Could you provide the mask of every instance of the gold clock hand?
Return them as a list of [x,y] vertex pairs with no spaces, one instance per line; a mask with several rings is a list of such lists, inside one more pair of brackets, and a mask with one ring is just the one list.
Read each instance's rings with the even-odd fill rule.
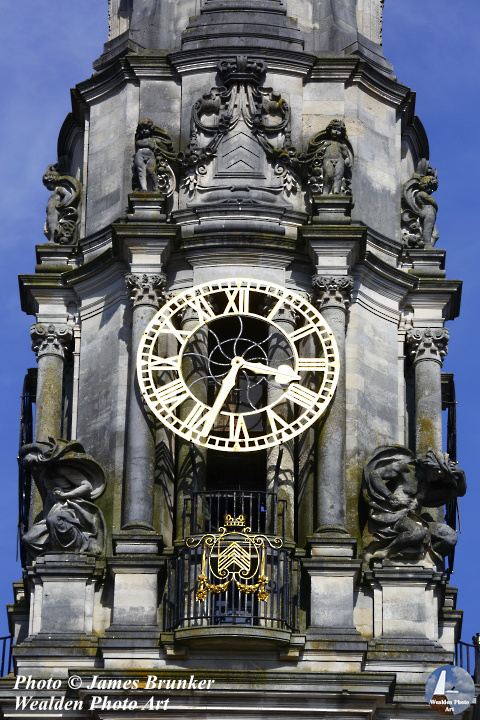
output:
[[288,365],[281,365],[277,368],[272,367],[259,363],[255,363],[244,361],[242,367],[244,369],[248,369],[258,374],[264,374],[275,375],[275,380],[281,384],[287,384],[294,381],[298,381],[301,379],[299,375],[294,372]]
[[221,386],[214,403],[205,417],[201,433],[201,437],[207,437],[228,395],[235,385],[238,371],[245,364],[243,358],[236,357],[231,360],[231,368],[223,380]]

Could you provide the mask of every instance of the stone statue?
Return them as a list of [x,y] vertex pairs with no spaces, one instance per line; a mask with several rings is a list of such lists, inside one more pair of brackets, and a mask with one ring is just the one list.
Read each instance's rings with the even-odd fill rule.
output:
[[325,129],[315,135],[309,143],[305,161],[308,169],[308,180],[312,193],[328,195],[334,194],[351,195],[351,169],[353,165],[353,150],[347,135],[345,122],[334,118]]
[[369,508],[368,533],[365,544],[365,560],[390,558],[418,560],[429,551],[438,561],[450,553],[457,541],[457,533],[448,525],[434,521],[425,508],[440,507],[466,493],[465,473],[443,453],[429,451],[423,456],[415,456],[407,447],[395,446],[380,446],[367,461],[364,470],[363,494]]
[[135,139],[135,146],[136,150],[133,161],[133,189],[145,193],[162,193],[168,196],[174,192],[176,183],[175,176],[171,166],[175,162],[176,156],[171,139],[167,132],[154,124],[151,119],[141,119],[138,124]]
[[59,173],[57,164],[48,166],[43,178],[43,183],[52,193],[48,201],[46,209],[46,222],[44,228],[44,232],[49,242],[60,244],[75,244],[78,240],[80,216],[80,206],[82,194],[82,184],[73,177]]
[[99,497],[105,488],[105,480],[103,470],[93,458],[86,454],[82,445],[76,440],[68,441],[49,438],[49,442],[39,442],[23,446],[20,451],[20,461],[29,466],[44,503],[43,519],[33,525],[23,536],[22,540],[31,555],[35,557],[48,551],[100,554],[104,551],[105,525],[102,513],[91,501]]
[[423,159],[418,162],[416,171],[412,178],[403,185],[402,192],[402,232],[405,244],[409,247],[418,248],[433,247],[438,239],[439,234],[435,224],[438,206],[431,193],[438,189],[438,182],[437,171],[430,166],[428,160]]

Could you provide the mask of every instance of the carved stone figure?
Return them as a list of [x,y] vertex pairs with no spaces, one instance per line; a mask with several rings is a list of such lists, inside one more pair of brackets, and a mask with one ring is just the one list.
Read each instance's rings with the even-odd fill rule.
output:
[[175,162],[176,156],[170,137],[166,131],[155,125],[151,119],[141,119],[138,124],[135,139],[136,150],[133,161],[133,189],[146,193],[155,193],[160,192],[168,196],[174,192],[176,181],[172,166]]
[[378,448],[367,461],[364,471],[364,497],[369,507],[368,532],[370,537],[366,538],[365,558],[369,560],[373,558],[383,559],[388,558],[417,560],[425,556],[428,551],[439,560],[447,555],[457,543],[457,533],[448,525],[434,521],[425,508],[440,507],[448,502],[464,495],[466,491],[465,473],[443,453],[436,453],[430,450],[424,456],[416,456],[407,448],[399,446],[383,446]]
[[435,224],[438,206],[431,193],[438,189],[438,182],[437,171],[430,166],[428,160],[423,159],[418,162],[416,171],[412,178],[403,185],[402,194],[402,231],[405,244],[409,247],[416,248],[433,247],[438,239],[439,234]]
[[[272,204],[283,191],[287,196],[298,189],[294,170],[300,167],[303,156],[291,145],[290,108],[283,96],[271,88],[260,87],[260,82],[267,65],[262,61],[240,55],[235,58],[221,60],[218,64],[218,71],[224,85],[212,88],[197,101],[192,108],[190,142],[184,153],[179,154],[179,161],[184,171],[183,188],[192,197],[199,193],[216,201],[227,202],[222,197],[231,198],[230,202],[237,202],[237,195],[245,201],[250,196],[251,201],[266,200]],[[214,182],[208,185],[201,180],[208,174],[208,165],[216,158]],[[265,158],[270,161],[273,173],[266,171]],[[275,180],[274,184],[269,184],[269,180]]]
[[48,166],[43,178],[43,183],[52,193],[48,201],[46,209],[46,222],[44,228],[44,233],[48,241],[63,245],[68,244],[74,244],[78,241],[80,214],[80,208],[82,193],[82,184],[73,177],[59,173],[57,164]]
[[328,195],[333,194],[351,195],[351,169],[353,165],[353,150],[347,135],[345,123],[337,118],[329,122],[325,129],[315,135],[309,144],[305,161],[308,169],[308,180],[312,193]]
[[105,525],[102,513],[91,501],[99,497],[105,488],[105,482],[103,470],[97,462],[85,452],[83,446],[77,441],[55,440],[50,437],[48,442],[39,442],[23,446],[20,452],[20,460],[29,467],[38,488],[44,504],[43,519],[33,525],[23,536],[22,540],[30,554],[34,557],[48,551],[73,552],[99,554],[104,551]]

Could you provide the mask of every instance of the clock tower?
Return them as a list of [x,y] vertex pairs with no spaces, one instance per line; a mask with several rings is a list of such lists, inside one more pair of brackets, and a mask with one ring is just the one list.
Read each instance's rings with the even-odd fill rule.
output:
[[[453,396],[453,376],[441,373],[449,337],[445,324],[459,313],[461,282],[445,278],[445,250],[437,248],[437,178],[412,91],[398,82],[382,49],[382,0],[109,0],[110,35],[92,75],[72,92],[73,109],[60,131],[57,159],[43,175],[49,194],[44,241],[38,242],[36,272],[20,276],[22,309],[33,317],[31,336],[37,364],[26,376],[19,455],[23,575],[10,610],[15,675],[59,679],[59,717],[70,715],[65,698],[73,699],[77,718],[109,717],[121,709],[140,719],[149,710],[223,718],[234,709],[239,717],[289,714],[297,718],[430,718],[424,682],[437,666],[451,664],[462,621],[449,580],[456,542],[456,501],[466,490],[465,477],[442,433],[442,412]],[[23,689],[12,682],[0,698],[5,713]]]

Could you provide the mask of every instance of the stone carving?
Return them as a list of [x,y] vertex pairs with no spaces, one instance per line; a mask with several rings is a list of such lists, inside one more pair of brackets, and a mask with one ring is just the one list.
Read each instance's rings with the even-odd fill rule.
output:
[[49,438],[48,442],[38,442],[23,446],[20,451],[20,461],[29,466],[44,504],[43,519],[33,525],[23,536],[22,540],[32,557],[51,551],[99,554],[104,551],[105,525],[101,511],[91,502],[101,495],[105,487],[105,480],[103,471],[99,464],[85,452],[83,446],[76,440],[68,441]]
[[313,194],[321,194],[328,195],[332,194],[351,195],[351,173],[354,157],[352,148],[347,135],[345,123],[338,119],[333,119],[326,128],[315,135],[310,141],[305,159],[310,189]]
[[424,329],[412,328],[407,331],[406,339],[407,345],[412,362],[416,362],[422,360],[435,360],[441,364],[448,351],[449,330],[445,328],[428,328]]
[[[272,89],[258,86],[266,68],[265,62],[238,55],[236,58],[221,60],[218,64],[218,71],[224,85],[212,88],[195,103],[192,110],[190,141],[186,150],[177,157],[184,171],[183,188],[192,198],[197,192],[218,194],[222,190],[233,193],[241,188],[243,195],[258,186],[270,197],[283,193],[287,195],[296,192],[298,185],[294,170],[300,169],[303,156],[291,145],[290,108],[285,99]],[[199,180],[206,175],[208,166],[214,158],[218,158],[216,180],[229,179],[229,185],[206,186]],[[281,183],[270,187],[264,181],[263,160],[259,146],[273,166],[275,176]],[[219,148],[225,140],[226,144],[220,153]]]
[[145,193],[162,193],[168,197],[174,192],[176,184],[175,174],[171,166],[175,166],[176,156],[171,139],[167,132],[154,124],[152,120],[147,118],[139,121],[135,137],[135,146],[136,150],[133,161],[133,190]]
[[439,234],[435,224],[438,206],[431,193],[438,189],[438,182],[437,171],[430,166],[428,160],[420,159],[413,177],[402,186],[402,233],[404,242],[407,247],[416,248],[433,247],[438,239]]
[[150,275],[145,274],[141,275],[131,274],[127,274],[125,279],[130,300],[134,308],[141,305],[154,306],[157,310],[166,300],[165,285],[166,287],[166,278],[165,274],[161,273],[160,274]]
[[32,341],[32,349],[37,355],[38,359],[45,355],[57,355],[64,359],[66,350],[69,348],[73,338],[73,331],[71,327],[63,324],[47,324],[36,323],[31,326],[30,334]]
[[315,275],[312,279],[314,294],[312,299],[314,304],[320,312],[328,305],[335,305],[345,310],[350,306],[351,294],[353,290],[354,282],[353,277],[349,276],[327,276]]
[[434,521],[424,508],[441,507],[446,503],[464,495],[466,491],[465,473],[443,453],[428,451],[424,456],[416,456],[407,448],[399,446],[381,446],[367,460],[364,471],[363,494],[369,508],[368,531],[370,536],[366,538],[365,560],[390,558],[416,560],[422,558],[429,552],[438,560],[448,555],[457,542],[457,533],[448,525]]
[[48,166],[43,178],[43,183],[52,193],[48,201],[46,209],[46,220],[44,228],[44,233],[49,242],[64,245],[77,243],[79,235],[80,211],[82,192],[82,183],[70,176],[59,174],[58,164]]

